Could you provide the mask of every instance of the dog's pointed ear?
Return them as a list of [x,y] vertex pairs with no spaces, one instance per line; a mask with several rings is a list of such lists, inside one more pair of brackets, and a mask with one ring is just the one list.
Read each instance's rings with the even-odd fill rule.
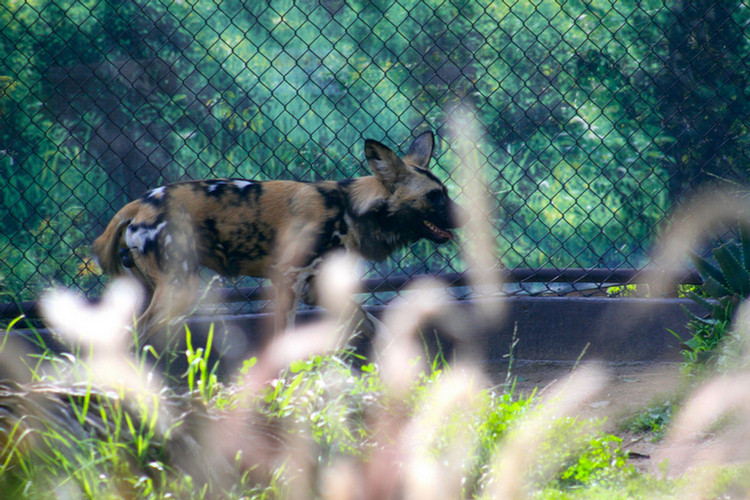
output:
[[365,142],[365,153],[369,167],[373,174],[391,191],[399,179],[407,173],[407,168],[403,161],[389,148],[375,140],[367,139]]
[[407,154],[404,159],[406,161],[425,169],[427,168],[432,156],[434,148],[434,136],[431,131],[427,131],[416,137],[409,149]]

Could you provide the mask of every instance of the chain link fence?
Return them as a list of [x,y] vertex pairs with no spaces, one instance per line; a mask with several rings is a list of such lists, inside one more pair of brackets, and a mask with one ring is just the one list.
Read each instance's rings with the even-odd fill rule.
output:
[[[362,140],[370,137],[397,148],[425,129],[435,130],[439,139],[433,169],[458,201],[464,201],[454,177],[459,160],[447,124],[457,103],[473,108],[483,128],[479,159],[496,204],[491,221],[497,232],[497,262],[510,270],[595,268],[618,270],[645,267],[659,229],[687,193],[706,186],[738,187],[748,176],[750,85],[750,4],[746,1],[569,0],[563,2],[422,0],[355,1],[143,0],[13,0],[0,4],[0,220],[0,277],[8,300],[32,300],[50,282],[72,285],[94,295],[103,280],[90,256],[90,243],[118,208],[156,185],[186,179],[225,177],[308,180],[337,179],[366,174]],[[464,268],[455,247],[421,243],[372,268],[370,276],[459,272]]]

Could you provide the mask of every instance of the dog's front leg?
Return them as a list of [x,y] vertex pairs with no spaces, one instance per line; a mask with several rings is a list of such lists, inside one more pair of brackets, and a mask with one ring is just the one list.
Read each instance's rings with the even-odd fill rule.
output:
[[274,299],[274,333],[277,334],[294,325],[294,317],[297,300],[293,285],[285,274],[273,281]]
[[282,232],[277,243],[277,257],[272,267],[271,278],[274,287],[275,309],[275,334],[294,326],[297,305],[304,285],[320,264],[321,257],[313,250],[321,232],[320,224],[316,221],[311,221],[304,217],[300,217],[294,221]]
[[275,311],[274,310],[275,332],[277,333],[295,326],[296,311],[302,291],[311,274],[308,269],[292,268],[281,274],[276,280],[272,280],[274,289]]

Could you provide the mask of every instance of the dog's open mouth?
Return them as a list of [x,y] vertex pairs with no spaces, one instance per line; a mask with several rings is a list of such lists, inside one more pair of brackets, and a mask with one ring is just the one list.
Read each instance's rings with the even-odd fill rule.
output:
[[454,237],[452,232],[442,229],[433,223],[427,220],[423,220],[423,224],[428,230],[432,237],[437,241],[443,242],[444,241],[453,240]]

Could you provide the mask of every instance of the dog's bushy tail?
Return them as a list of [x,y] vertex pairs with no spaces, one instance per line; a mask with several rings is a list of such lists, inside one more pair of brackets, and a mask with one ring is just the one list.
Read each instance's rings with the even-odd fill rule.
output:
[[116,275],[123,274],[124,268],[120,251],[120,245],[122,234],[129,223],[138,212],[140,204],[137,200],[124,206],[112,219],[102,234],[93,242],[92,247],[93,253],[104,273],[111,275]]

